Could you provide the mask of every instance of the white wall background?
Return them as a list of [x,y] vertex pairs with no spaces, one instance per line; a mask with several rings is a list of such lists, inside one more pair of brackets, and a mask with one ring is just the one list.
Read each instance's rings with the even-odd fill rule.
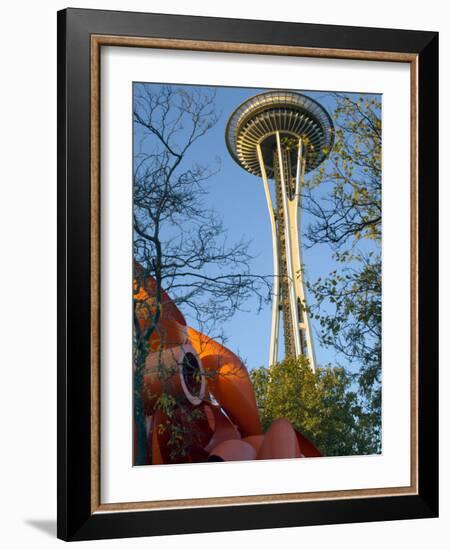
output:
[[[32,547],[36,550],[51,548],[64,543],[55,539],[56,495],[56,11],[67,6],[64,2],[53,0],[38,3],[28,1],[2,4],[0,115],[0,224],[2,267],[0,278],[1,373],[0,392],[1,451],[0,462],[0,545],[9,549]],[[430,520],[253,531],[82,543],[87,548],[96,546],[144,548],[151,544],[153,549],[212,547],[216,549],[254,547],[306,547],[367,550],[400,546],[412,550],[430,547],[443,548],[450,535],[449,457],[450,442],[448,389],[450,385],[448,349],[442,345],[441,353],[441,519]],[[132,1],[80,1],[77,7],[297,21],[305,22],[418,29],[441,31],[441,121],[449,121],[450,21],[443,2],[438,0],[399,2],[380,0],[374,3],[352,0],[311,2],[233,1],[223,2],[174,0]],[[450,203],[448,153],[450,141],[441,122],[441,280],[449,281],[449,251],[450,217],[443,212],[443,206]],[[449,290],[441,286],[441,312],[449,309]],[[442,314],[441,339],[445,343],[450,326]]]

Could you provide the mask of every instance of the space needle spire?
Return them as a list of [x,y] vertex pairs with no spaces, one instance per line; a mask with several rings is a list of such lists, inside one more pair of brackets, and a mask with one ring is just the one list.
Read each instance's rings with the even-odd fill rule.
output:
[[281,315],[283,320],[285,356],[297,357],[302,354],[308,358],[311,369],[315,371],[315,357],[309,317],[306,306],[301,256],[301,236],[299,232],[301,213],[301,192],[305,174],[315,169],[325,160],[333,145],[334,137],[334,126],[329,114],[318,102],[300,93],[288,91],[268,91],[249,98],[232,113],[227,125],[226,136],[227,147],[231,155],[240,166],[252,174],[261,178],[267,202],[272,233],[274,272],[274,283],[269,366],[278,362]]

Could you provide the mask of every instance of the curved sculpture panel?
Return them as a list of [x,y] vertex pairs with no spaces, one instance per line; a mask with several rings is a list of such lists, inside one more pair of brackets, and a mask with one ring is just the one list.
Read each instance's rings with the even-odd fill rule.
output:
[[209,391],[221,405],[231,419],[238,427],[243,436],[263,433],[257,407],[253,386],[246,368],[238,357],[228,349],[216,341],[201,333],[189,327],[188,331],[189,339],[196,350],[198,355],[207,374],[207,385]]

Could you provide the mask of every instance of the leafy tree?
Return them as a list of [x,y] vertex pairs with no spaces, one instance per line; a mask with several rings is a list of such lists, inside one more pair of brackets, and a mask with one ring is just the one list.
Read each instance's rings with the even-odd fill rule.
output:
[[264,429],[268,428],[274,419],[285,418],[307,437],[327,456],[342,456],[358,454],[368,454],[378,452],[377,444],[373,437],[369,419],[356,392],[352,390],[352,378],[343,368],[333,367],[319,368],[314,372],[310,369],[307,358],[302,356],[297,358],[290,357],[268,368],[262,367],[252,370],[251,374]]
[[340,94],[333,94],[336,105],[332,115],[335,127],[335,142],[328,161],[324,163],[314,172],[308,183],[308,189],[325,188],[326,192],[319,195],[315,193],[305,193],[302,207],[312,213],[315,219],[306,232],[311,244],[326,243],[336,248],[355,243],[363,239],[381,240],[381,178],[382,162],[381,101],[374,96],[368,95],[356,99]]
[[327,275],[308,284],[310,299],[309,310],[319,321],[320,329],[319,339],[324,346],[333,347],[338,353],[338,358],[357,372],[356,379],[365,413],[365,427],[371,429],[374,445],[380,447],[381,403],[381,177],[382,162],[381,101],[375,96],[366,95],[355,98],[340,94],[333,94],[336,104],[333,114],[335,129],[335,144],[329,161],[323,164],[309,180],[303,194],[303,208],[311,214],[313,221],[305,230],[308,246],[329,245],[332,249],[338,268]]

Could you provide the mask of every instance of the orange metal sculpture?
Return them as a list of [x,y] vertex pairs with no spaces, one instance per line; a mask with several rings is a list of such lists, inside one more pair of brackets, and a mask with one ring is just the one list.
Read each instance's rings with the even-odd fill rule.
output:
[[[142,331],[149,326],[151,317],[158,319],[148,341],[149,347],[141,396],[148,421],[148,431],[146,457],[147,464],[161,464],[195,462],[313,457],[322,456],[319,450],[285,419],[276,419],[264,435],[262,428],[253,387],[246,367],[234,353],[218,342],[188,326],[183,315],[165,291],[159,288],[151,277],[143,278],[140,266],[136,264],[134,296],[137,306],[137,317]],[[170,396],[175,407],[168,412],[161,406],[160,397],[164,394]],[[161,306],[156,317],[157,302]]]

